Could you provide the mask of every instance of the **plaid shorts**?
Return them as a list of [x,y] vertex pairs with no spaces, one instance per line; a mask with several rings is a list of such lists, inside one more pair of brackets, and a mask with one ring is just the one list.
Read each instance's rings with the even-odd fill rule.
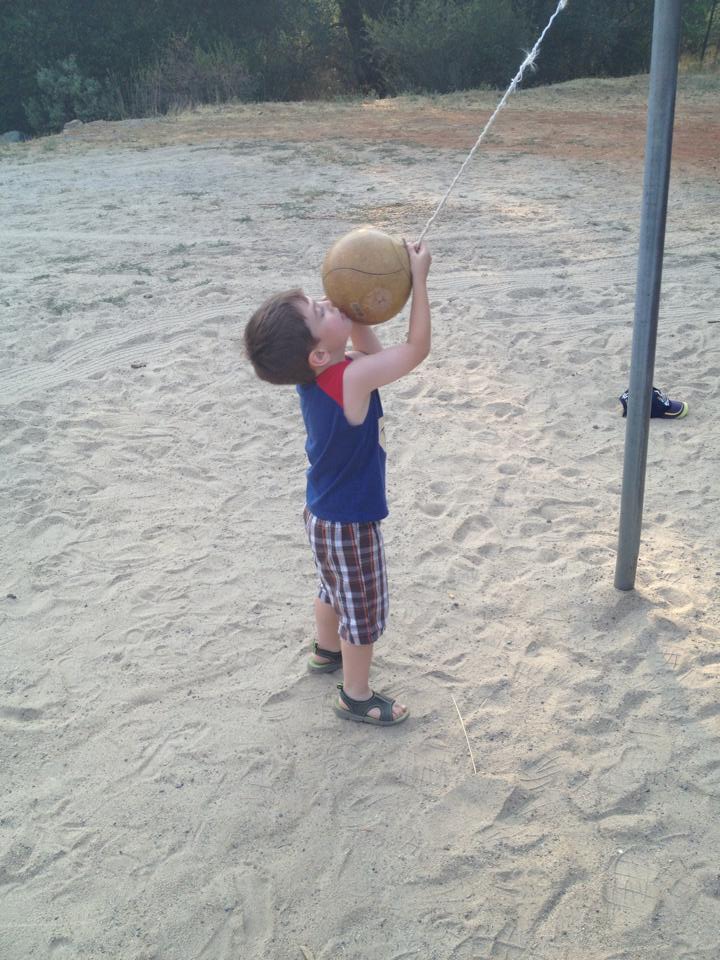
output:
[[319,579],[318,598],[332,606],[339,618],[339,635],[345,642],[356,645],[374,643],[384,631],[388,615],[389,601],[383,539],[380,522],[346,523],[328,521],[315,517],[306,507],[304,513],[305,526],[312,550]]

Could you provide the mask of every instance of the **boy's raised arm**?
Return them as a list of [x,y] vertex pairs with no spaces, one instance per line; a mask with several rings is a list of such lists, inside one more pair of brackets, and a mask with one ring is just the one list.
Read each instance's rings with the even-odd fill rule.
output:
[[347,368],[344,378],[345,406],[358,404],[375,389],[399,379],[420,364],[429,354],[431,343],[431,323],[427,287],[427,278],[431,262],[431,254],[423,243],[417,248],[411,244],[407,244],[410,259],[413,282],[412,300],[407,339],[405,343],[383,349],[368,356],[359,358]]
[[353,347],[360,352],[368,355],[380,352],[383,348],[381,343],[371,326],[364,324],[353,322],[350,336]]

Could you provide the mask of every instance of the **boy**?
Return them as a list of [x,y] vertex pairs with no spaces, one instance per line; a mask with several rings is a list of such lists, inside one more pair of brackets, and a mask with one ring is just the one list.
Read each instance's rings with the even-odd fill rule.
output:
[[[315,609],[317,640],[307,668],[312,672],[332,672],[342,666],[344,678],[334,710],[345,719],[385,726],[402,722],[408,717],[408,708],[369,689],[369,674],[374,644],[384,631],[389,606],[381,520],[387,517],[383,412],[378,389],[406,375],[427,357],[431,343],[431,325],[427,286],[431,257],[426,245],[408,245],[413,285],[407,342],[384,349],[371,327],[352,322],[328,300],[316,301],[297,289],[272,297],[253,314],[245,330],[245,348],[259,378],[275,384],[296,384],[307,433],[306,449],[310,465],[307,472],[307,499],[304,517],[320,583]],[[354,351],[346,353],[347,338],[351,339]]]

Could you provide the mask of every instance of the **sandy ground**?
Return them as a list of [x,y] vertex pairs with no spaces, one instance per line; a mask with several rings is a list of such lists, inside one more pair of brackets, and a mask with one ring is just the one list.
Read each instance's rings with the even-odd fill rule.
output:
[[[651,423],[644,531],[636,591],[613,590],[624,429],[616,398],[628,381],[641,191],[646,77],[522,92],[513,99],[428,237],[435,257],[430,283],[435,329],[433,354],[419,371],[385,390],[391,514],[385,526],[391,584],[392,624],[377,648],[373,682],[411,705],[412,719],[395,730],[346,724],[330,710],[335,678],[306,675],[314,578],[301,520],[304,482],[303,435],[294,391],[257,383],[240,351],[244,320],[266,294],[298,283],[319,294],[319,265],[329,244],[357,224],[370,223],[411,239],[420,232],[498,98],[493,93],[384,102],[227,107],[154,121],[88,125],[70,134],[4,149],[0,155],[1,521],[0,955],[5,959],[211,960],[716,960],[720,952],[720,486],[717,463],[720,432],[719,83],[684,77],[679,96],[655,382],[691,404],[686,421]],[[387,343],[403,339],[405,319],[398,316],[379,330]]]

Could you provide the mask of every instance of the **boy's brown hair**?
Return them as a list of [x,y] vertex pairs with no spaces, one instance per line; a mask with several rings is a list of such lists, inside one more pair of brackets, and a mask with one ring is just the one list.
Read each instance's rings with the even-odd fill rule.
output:
[[305,298],[301,289],[293,289],[272,296],[255,311],[245,328],[244,339],[246,352],[259,378],[274,384],[303,384],[312,382],[316,377],[308,361],[309,355],[318,342],[309,329],[298,304]]

